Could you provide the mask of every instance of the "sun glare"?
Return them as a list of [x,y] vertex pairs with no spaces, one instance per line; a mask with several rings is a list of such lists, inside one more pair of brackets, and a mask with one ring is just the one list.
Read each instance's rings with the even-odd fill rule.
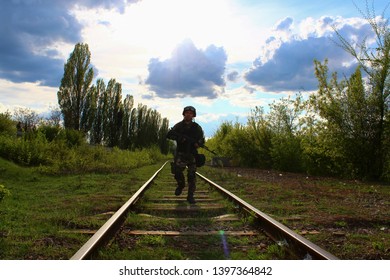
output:
[[194,43],[200,47],[204,47],[219,38],[224,31],[223,28],[226,24],[229,11],[227,2],[218,0],[208,1],[203,0],[197,1],[169,0],[162,1],[150,0],[145,0],[128,9],[125,15],[118,17],[120,29],[117,30],[119,36],[127,36],[128,41],[146,46],[155,52],[158,51],[158,56],[168,57],[176,45],[188,38],[194,41]]

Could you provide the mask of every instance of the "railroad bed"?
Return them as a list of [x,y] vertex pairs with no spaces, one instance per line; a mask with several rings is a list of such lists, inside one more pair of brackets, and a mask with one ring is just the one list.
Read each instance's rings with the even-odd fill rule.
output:
[[[196,204],[192,205],[186,201],[187,187],[179,197],[174,195],[176,183],[170,171],[168,163],[158,171],[140,189],[71,259],[79,259],[91,258],[96,259],[204,259],[300,259],[304,258],[335,259],[337,258],[274,221],[268,221],[269,217],[242,201],[233,200],[229,193],[221,194],[221,189],[199,173],[197,180],[197,189],[195,193]],[[309,243],[302,247],[300,241]]]

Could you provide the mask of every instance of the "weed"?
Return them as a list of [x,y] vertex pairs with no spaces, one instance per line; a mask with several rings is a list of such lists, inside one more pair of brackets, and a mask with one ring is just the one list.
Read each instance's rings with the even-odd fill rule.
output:
[[346,227],[347,226],[347,222],[343,221],[338,221],[334,222],[335,226],[342,227]]
[[11,194],[9,190],[5,188],[5,186],[4,185],[0,185],[0,202],[2,201],[4,197]]
[[384,243],[380,241],[374,241],[373,243],[372,241],[372,246],[374,250],[377,250],[381,252],[385,252],[386,248]]
[[286,253],[285,248],[276,244],[271,244],[273,245],[268,246],[267,251],[267,253],[270,257],[270,259],[277,259],[281,260],[285,259]]
[[142,246],[164,246],[166,242],[165,241],[164,237],[160,235],[146,235],[137,240],[137,245]]
[[304,206],[304,203],[300,201],[294,200],[292,202],[293,207],[294,206]]

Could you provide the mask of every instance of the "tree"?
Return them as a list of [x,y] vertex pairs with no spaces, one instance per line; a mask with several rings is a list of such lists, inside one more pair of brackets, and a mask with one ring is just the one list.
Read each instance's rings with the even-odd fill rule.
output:
[[106,115],[107,116],[104,120],[105,139],[109,147],[119,146],[120,136],[122,124],[123,114],[122,95],[122,91],[121,84],[117,83],[115,79],[111,79],[108,84],[106,90],[106,95],[107,99],[106,101],[108,106],[105,106],[106,110],[107,110]]
[[60,88],[57,94],[61,112],[63,116],[65,129],[80,131],[88,135],[90,144],[102,144],[109,147],[118,147],[128,149],[132,149],[150,147],[154,145],[159,146],[162,151],[167,149],[166,144],[165,135],[168,129],[168,124],[167,120],[161,120],[160,114],[156,111],[148,108],[141,104],[137,108],[133,108],[134,102],[133,97],[129,95],[122,101],[122,85],[111,78],[106,87],[103,79],[98,79],[96,85],[91,85],[93,77],[93,69],[90,65],[90,59],[91,55],[87,44],[78,43],[75,47],[64,67],[64,75],[62,79]]
[[[94,74],[93,69],[90,65],[91,54],[87,44],[79,43],[75,45],[75,47],[64,67],[64,73],[58,93],[57,92],[59,106],[63,115],[64,123],[65,128],[69,128],[77,130],[82,130],[82,116],[88,113],[90,103],[88,103],[88,94],[93,77]],[[89,118],[84,116],[84,122]]]
[[80,126],[80,130],[84,132],[89,132],[92,128],[93,123],[96,116],[97,108],[97,91],[95,86],[91,86],[88,90],[86,94],[82,112],[81,113]]
[[297,95],[295,100],[291,100],[290,98],[283,98],[278,101],[270,104],[270,111],[268,118],[272,133],[271,148],[270,155],[271,153],[273,167],[279,170],[286,171],[302,171],[303,167],[300,132],[301,132],[299,117],[302,113],[302,105],[303,103],[301,95]]
[[339,39],[344,50],[351,54],[358,62],[360,66],[367,75],[369,80],[369,92],[367,98],[372,106],[370,109],[370,114],[375,116],[370,120],[374,122],[371,126],[372,130],[371,141],[373,157],[369,173],[373,178],[378,178],[382,175],[386,158],[389,152],[389,148],[386,144],[386,140],[388,136],[386,132],[389,130],[389,101],[390,90],[389,86],[390,60],[390,32],[388,19],[385,18],[385,9],[381,16],[377,17],[373,5],[371,9],[369,8],[368,1],[366,1],[366,8],[364,12],[358,8],[362,16],[367,20],[371,27],[375,38],[375,43],[374,47],[369,45],[367,38],[358,44],[350,42],[346,39],[335,29]]
[[94,88],[97,102],[97,105],[94,118],[93,119],[91,131],[90,136],[90,140],[91,144],[101,144],[103,140],[103,135],[104,137],[103,131],[104,111],[106,108],[105,101],[106,103],[105,97],[106,93],[105,92],[105,84],[103,80],[102,79],[98,79]]
[[33,131],[38,125],[41,122],[42,118],[34,111],[28,108],[23,108],[19,107],[14,109],[14,118],[16,121],[21,123],[24,131],[27,132]]
[[132,142],[131,125],[131,113],[133,109],[134,102],[134,98],[130,95],[126,95],[126,96],[123,102],[123,117],[121,131],[120,147],[123,149],[131,149]]
[[252,139],[253,144],[252,146],[256,147],[258,151],[252,153],[252,157],[255,156],[258,158],[257,163],[258,167],[269,168],[272,166],[271,150],[272,144],[272,138],[273,132],[270,124],[267,117],[264,112],[264,108],[256,106],[251,112],[250,116],[249,116],[247,125],[250,139]]
[[0,135],[15,136],[16,134],[16,129],[15,122],[12,120],[11,115],[8,111],[4,113],[0,113]]
[[158,134],[158,142],[160,149],[160,151],[164,154],[168,154],[169,150],[169,143],[166,138],[169,128],[169,121],[167,118],[163,118],[161,123],[160,126]]
[[319,82],[319,89],[317,93],[311,96],[311,104],[320,117],[323,124],[322,129],[317,130],[322,139],[320,145],[328,148],[324,149],[332,152],[328,153],[333,157],[334,164],[342,167],[349,175],[363,177],[377,178],[381,175],[382,169],[378,170],[378,149],[381,149],[381,145],[377,146],[377,140],[381,119],[376,96],[373,93],[370,88],[365,89],[361,73],[359,66],[353,75],[347,80],[338,81],[336,73],[333,73],[331,81],[328,80],[328,68],[326,62],[322,64],[317,61],[315,63],[316,75]]
[[61,110],[57,107],[50,107],[50,114],[46,119],[46,124],[49,125],[55,126],[59,127],[61,122]]

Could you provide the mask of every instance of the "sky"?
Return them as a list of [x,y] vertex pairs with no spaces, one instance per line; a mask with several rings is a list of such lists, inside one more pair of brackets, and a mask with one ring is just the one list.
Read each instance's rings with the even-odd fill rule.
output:
[[[163,118],[168,118],[171,126],[182,119],[182,109],[190,104],[197,109],[196,121],[203,127],[206,137],[212,137],[222,122],[229,121],[245,123],[252,109],[259,105],[265,108],[272,102],[297,93],[309,94],[317,89],[317,81],[314,74],[314,59],[322,62],[327,58],[330,71],[349,76],[356,68],[356,61],[337,44],[336,28],[344,38],[357,43],[365,39],[370,43],[374,39],[371,28],[359,10],[366,11],[366,0],[345,1],[335,0],[320,1],[314,0],[109,0],[0,0],[0,112],[11,111],[19,107],[28,108],[44,115],[58,105],[57,94],[64,71],[64,65],[77,42],[88,43],[96,79],[101,78],[107,83],[111,78],[122,84],[122,96],[133,95],[135,101],[157,110]],[[390,1],[385,0],[368,0],[368,9],[381,16]]]

